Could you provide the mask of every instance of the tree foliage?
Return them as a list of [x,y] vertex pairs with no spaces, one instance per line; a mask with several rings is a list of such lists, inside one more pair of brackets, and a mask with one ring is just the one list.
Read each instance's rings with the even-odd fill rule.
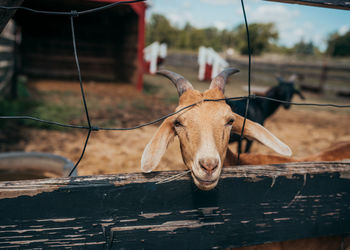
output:
[[316,52],[316,48],[313,43],[312,41],[308,42],[301,40],[293,46],[292,50],[295,54],[302,55],[314,55]]
[[[252,54],[259,55],[270,47],[271,44],[278,39],[278,33],[273,23],[253,23],[248,25],[250,40],[250,45]],[[240,24],[234,29],[234,33],[237,40],[237,46],[241,54],[247,54],[249,53],[247,41],[246,36],[246,29],[244,24]]]
[[[201,46],[211,47],[218,52],[228,48],[232,48],[238,51],[242,54],[248,54],[248,46],[245,25],[241,24],[231,29],[220,30],[214,27],[200,28],[196,28],[189,23],[185,23],[184,27],[177,27],[171,24],[165,16],[158,14],[153,14],[147,23],[146,30],[146,43],[150,44],[156,41],[167,43],[169,48],[192,50],[196,50]],[[302,40],[297,43],[291,48],[277,45],[279,35],[274,23],[252,23],[248,25],[249,30],[251,49],[252,54],[259,55],[267,51],[277,53],[307,55],[313,55],[321,53],[317,47],[313,42],[306,42]],[[336,56],[346,56],[350,55],[350,31],[343,35],[336,33],[331,34],[328,40],[328,46],[327,51],[329,55]]]
[[177,37],[178,30],[170,24],[170,23],[167,18],[162,15],[158,14],[153,14],[150,21],[147,23],[146,28],[146,43],[149,44],[153,43],[154,41],[158,41],[162,43],[167,43],[169,47],[170,47],[174,46],[174,42]]
[[328,40],[327,52],[329,55],[338,57],[343,56],[349,56],[350,54],[350,31],[349,31],[343,35],[338,34],[340,33],[335,33],[331,34]]
[[[212,47],[215,50],[223,50],[227,48],[233,48],[238,49],[242,54],[248,54],[245,26],[242,24],[231,30],[219,30],[215,27],[211,27],[199,29],[194,27],[188,22],[183,28],[179,28],[172,25],[171,24],[166,17],[159,14],[153,14],[150,20],[147,24],[146,31],[146,43],[149,44],[155,41],[164,42],[171,48],[195,50],[202,46]],[[274,41],[279,37],[273,23],[264,24],[254,23],[249,25],[252,50],[252,54],[260,54],[270,46],[272,41]]]
[[221,50],[227,47],[232,47],[234,42],[234,38],[233,31],[229,31],[227,30],[221,31],[213,27],[206,28],[200,29],[193,27],[190,23],[186,23],[183,28],[179,28],[171,25],[167,18],[159,14],[153,14],[150,20],[147,24],[146,29],[146,43],[150,44],[155,41],[164,42],[171,48],[186,49],[195,50],[202,46],[207,46],[212,47],[216,50]]

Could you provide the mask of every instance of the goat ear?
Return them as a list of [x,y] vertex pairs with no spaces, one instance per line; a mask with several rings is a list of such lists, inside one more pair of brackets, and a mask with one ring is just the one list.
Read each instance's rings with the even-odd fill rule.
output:
[[[246,119],[245,127],[244,132],[244,136],[248,138],[249,139],[253,139],[258,141],[269,147],[278,153],[284,155],[289,156],[293,155],[291,149],[274,135],[265,128],[259,124],[251,121],[248,119]],[[235,113],[236,118],[234,124],[233,122],[232,131],[235,133],[240,135],[241,133],[242,128],[244,119],[243,117],[236,114]]]
[[141,168],[143,172],[151,172],[159,163],[167,148],[169,144],[173,139],[175,135],[173,124],[173,116],[165,120],[158,129],[154,135],[151,140],[146,146],[142,155],[141,162]]

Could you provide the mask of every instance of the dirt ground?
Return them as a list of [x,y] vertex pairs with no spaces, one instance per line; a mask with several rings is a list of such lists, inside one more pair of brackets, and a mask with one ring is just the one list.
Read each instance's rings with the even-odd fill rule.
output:
[[[350,141],[350,113],[345,110],[301,107],[292,107],[289,111],[281,108],[266,122],[265,127],[291,147],[294,156],[303,156],[316,153],[339,141]],[[79,166],[78,175],[108,174],[140,171],[140,160],[144,148],[156,130],[158,125],[154,125],[131,131],[102,131],[92,132],[84,157]],[[102,119],[106,116],[114,116],[120,120],[120,126],[130,126],[155,119],[173,110],[176,105],[164,102],[156,95],[148,95],[137,92],[133,86],[121,84],[116,85],[110,84],[87,84],[88,99],[93,95],[97,96],[100,101],[98,105],[121,105],[122,100],[137,98],[143,101],[152,108],[146,109],[131,106],[117,113],[93,111],[91,117],[93,121]],[[21,134],[26,135],[16,145],[16,149],[27,151],[36,151],[53,153],[66,157],[74,162],[78,160],[88,131],[76,130],[63,131],[55,130],[42,130],[30,128],[23,128]],[[181,158],[178,140],[176,139],[168,149],[157,169],[159,170],[185,169]],[[43,91],[68,91],[78,92],[77,83],[69,83],[53,82],[49,84],[42,82],[31,83],[31,87]],[[258,143],[253,143],[252,152],[273,153],[270,149]],[[121,95],[125,99],[118,99]],[[236,145],[229,146],[235,149]]]

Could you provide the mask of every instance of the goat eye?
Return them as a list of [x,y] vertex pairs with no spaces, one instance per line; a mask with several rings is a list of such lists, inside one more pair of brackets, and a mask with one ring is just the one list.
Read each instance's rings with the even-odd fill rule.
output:
[[177,120],[175,120],[174,125],[176,127],[182,127],[183,125]]
[[226,124],[226,126],[232,126],[232,125],[234,121],[234,119],[230,119]]

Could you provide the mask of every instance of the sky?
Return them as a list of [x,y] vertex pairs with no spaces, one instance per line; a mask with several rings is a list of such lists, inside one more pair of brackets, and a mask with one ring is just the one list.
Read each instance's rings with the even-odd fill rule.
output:
[[[259,22],[275,22],[279,35],[278,44],[290,47],[302,39],[307,42],[311,41],[323,51],[326,49],[326,42],[329,34],[337,31],[343,34],[350,30],[350,11],[291,4],[273,2],[258,0],[245,0],[244,3],[247,15],[248,23]],[[198,28],[214,26],[220,29],[231,29],[239,24],[244,22],[240,0],[152,0],[148,2],[150,6],[147,10],[147,20],[151,17],[152,13],[157,13],[165,15],[170,21],[174,25],[181,27],[187,22]]]

